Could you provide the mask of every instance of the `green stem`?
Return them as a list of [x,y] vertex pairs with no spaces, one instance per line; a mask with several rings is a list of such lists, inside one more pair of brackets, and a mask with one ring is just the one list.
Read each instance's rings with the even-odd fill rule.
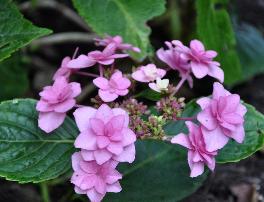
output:
[[43,202],[51,202],[49,194],[48,186],[45,182],[41,182],[43,183],[40,183],[40,186],[42,198]]

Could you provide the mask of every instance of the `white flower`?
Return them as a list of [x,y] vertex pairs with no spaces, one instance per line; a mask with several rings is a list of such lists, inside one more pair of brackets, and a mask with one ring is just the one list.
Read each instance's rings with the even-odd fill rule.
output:
[[153,90],[159,92],[166,91],[168,90],[169,80],[170,79],[163,79],[157,78],[156,83],[152,82],[154,83],[149,83],[149,87]]

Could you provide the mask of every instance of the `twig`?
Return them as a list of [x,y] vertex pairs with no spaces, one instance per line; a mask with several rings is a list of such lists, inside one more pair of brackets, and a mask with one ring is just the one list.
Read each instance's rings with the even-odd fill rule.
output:
[[67,32],[65,33],[59,33],[55,34],[35,40],[32,43],[32,45],[40,46],[41,45],[50,45],[66,43],[77,43],[75,42],[84,43],[92,43],[94,38],[98,35],[93,34],[89,34],[81,32]]
[[56,1],[52,0],[37,0],[36,2],[32,3],[32,1],[28,1],[23,3],[19,6],[21,11],[32,9],[35,7],[40,8],[48,8],[53,9],[59,12],[67,18],[72,21],[76,24],[83,28],[83,29],[87,31],[91,31],[91,30],[88,26],[83,20],[80,16],[71,9],[64,5]]
[[49,191],[48,190],[48,186],[45,182],[41,182],[43,183],[40,183],[41,194],[42,196],[43,202],[50,202]]

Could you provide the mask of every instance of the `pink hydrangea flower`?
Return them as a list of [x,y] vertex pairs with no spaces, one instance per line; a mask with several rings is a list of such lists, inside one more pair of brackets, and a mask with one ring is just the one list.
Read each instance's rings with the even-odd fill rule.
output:
[[112,192],[117,193],[121,191],[122,189],[118,180],[122,179],[122,175],[116,170],[117,162],[113,161],[109,161],[99,166],[95,161],[86,162],[82,157],[81,152],[77,152],[72,155],[72,165],[74,172],[71,181],[75,186],[75,192],[78,194],[86,194],[90,200],[90,201],[95,202],[100,202],[103,198],[107,192]]
[[118,36],[110,37],[112,36],[107,36],[103,39],[95,39],[97,45],[102,46],[106,46],[112,43],[114,43],[115,44],[117,49],[123,51],[130,50],[136,52],[140,52],[140,49],[137,47],[132,46],[132,45],[127,43],[123,43],[123,39],[122,37],[117,35]]
[[81,153],[83,157],[86,161],[90,161],[95,160],[100,165],[111,159],[120,162],[133,162],[135,158],[135,147],[134,143],[136,140],[136,136],[134,132],[128,128],[129,121],[129,117],[127,112],[120,108],[115,108],[111,109],[108,105],[102,104],[97,110],[93,108],[89,107],[83,107],[78,109],[74,112],[74,116],[78,127],[81,133],[77,138],[74,143],[75,147],[81,149]]
[[154,81],[158,78],[163,78],[165,76],[166,72],[165,70],[155,67],[157,66],[153,64],[147,64],[149,65],[139,67],[136,71],[132,73],[132,78],[140,82],[150,82]]
[[60,68],[56,71],[53,77],[54,82],[57,78],[62,76],[68,79],[70,77],[72,70],[68,68],[67,67],[68,62],[72,59],[68,56],[66,57],[62,60]]
[[107,79],[103,77],[99,77],[93,80],[93,83],[99,88],[99,95],[101,99],[105,102],[109,102],[113,101],[119,96],[124,96],[128,94],[128,88],[129,88],[131,84],[130,80],[123,76],[121,71],[117,71],[111,76],[110,80],[107,80]]
[[223,70],[219,67],[220,63],[212,60],[217,56],[217,52],[216,52],[212,50],[208,50],[206,51],[203,44],[198,40],[192,40],[190,43],[190,49],[189,49],[183,45],[180,41],[175,40],[172,43],[177,46],[177,50],[181,51],[183,53],[182,57],[190,61],[190,64],[192,72],[196,78],[200,79],[208,75],[217,79],[222,83],[223,83],[224,79],[224,74]]
[[231,93],[224,89],[223,85],[215,81],[212,98],[207,98],[207,97],[199,99],[197,103],[201,106],[202,110],[197,117],[198,121],[202,124],[202,129],[204,136],[205,143],[208,151],[212,151],[223,148],[228,142],[229,138],[233,139],[239,143],[243,142],[245,136],[244,125],[244,116],[247,111],[246,107],[241,104],[239,95]]
[[159,59],[168,65],[171,69],[176,70],[179,72],[181,78],[186,77],[187,80],[191,88],[193,85],[193,81],[191,75],[190,76],[191,71],[191,67],[189,62],[188,61],[183,55],[182,51],[178,51],[176,47],[177,46],[172,46],[175,45],[169,42],[165,42],[168,48],[169,49],[165,50],[162,48],[157,51],[157,55]]
[[75,68],[79,69],[80,68],[84,68],[93,66],[97,63],[104,65],[112,65],[110,64],[114,63],[115,59],[120,58],[128,57],[128,54],[115,54],[116,49],[116,45],[114,43],[110,43],[112,44],[107,45],[103,51],[96,50],[96,51],[89,52],[88,55],[81,55],[75,59],[71,60],[68,64],[68,67],[71,68]]
[[66,116],[66,112],[70,110],[74,106],[76,102],[74,98],[81,93],[81,88],[79,83],[74,82],[68,83],[66,77],[58,77],[54,82],[53,86],[46,86],[42,92],[40,92],[41,99],[38,102],[36,108],[40,113],[39,114],[38,124],[41,129],[48,133],[59,127],[63,122]]
[[176,144],[182,145],[188,149],[188,163],[191,170],[190,178],[191,177],[196,177],[200,175],[204,172],[204,165],[207,165],[209,169],[213,171],[215,167],[215,156],[217,155],[217,151],[207,151],[205,143],[203,137],[201,128],[195,124],[189,121],[185,122],[187,126],[189,131],[188,135],[181,133],[177,135],[172,138],[171,143]]

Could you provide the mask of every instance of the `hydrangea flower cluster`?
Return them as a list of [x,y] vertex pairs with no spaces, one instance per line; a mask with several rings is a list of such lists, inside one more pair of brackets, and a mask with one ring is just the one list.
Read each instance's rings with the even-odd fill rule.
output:
[[[181,145],[188,149],[188,161],[191,172],[190,176],[194,177],[203,174],[205,164],[213,171],[215,167],[215,158],[219,150],[227,144],[230,138],[240,143],[244,141],[245,134],[243,125],[246,108],[240,103],[240,97],[225,90],[222,84],[224,80],[224,75],[219,63],[213,60],[218,54],[214,51],[205,49],[204,45],[199,40],[192,40],[189,48],[179,41],[165,42],[168,49],[161,48],[157,52],[157,57],[167,65],[166,69],[158,67],[154,64],[146,64],[138,67],[131,74],[122,72],[116,65],[115,60],[129,57],[129,51],[140,52],[140,49],[124,42],[121,36],[108,36],[103,39],[95,39],[96,43],[101,49],[77,56],[77,50],[72,57],[65,57],[53,77],[54,83],[50,86],[44,87],[36,107],[39,112],[38,126],[48,134],[62,125],[68,111],[75,109],[73,114],[80,133],[73,144],[79,151],[72,154],[72,166],[74,171],[71,181],[75,187],[75,192],[79,194],[86,194],[92,202],[100,202],[107,192],[120,192],[122,188],[119,182],[122,178],[122,174],[117,171],[117,164],[125,162],[132,163],[135,159],[136,154],[135,143],[137,139],[145,139],[149,138]],[[202,110],[194,117],[181,117],[185,105],[184,98],[176,98],[176,94],[186,80],[192,88],[193,84],[193,76],[200,79],[207,75],[215,78],[220,82],[215,82],[212,97],[202,98],[196,101]],[[80,75],[93,78],[93,84],[99,89],[96,98],[91,98],[91,106],[85,106],[77,104],[76,97],[81,94],[81,87],[79,83],[69,81],[74,73]],[[152,109],[137,100],[137,87],[140,83],[160,94],[161,98],[155,103],[158,114],[151,114]],[[172,138],[165,135],[163,128],[167,121],[185,121],[189,131],[188,135],[181,133]],[[166,74],[170,70],[178,72],[181,79],[177,85],[170,83],[169,79],[164,78]],[[199,122],[198,126],[192,122],[195,118]],[[98,71],[98,75],[87,71],[88,70]]]

